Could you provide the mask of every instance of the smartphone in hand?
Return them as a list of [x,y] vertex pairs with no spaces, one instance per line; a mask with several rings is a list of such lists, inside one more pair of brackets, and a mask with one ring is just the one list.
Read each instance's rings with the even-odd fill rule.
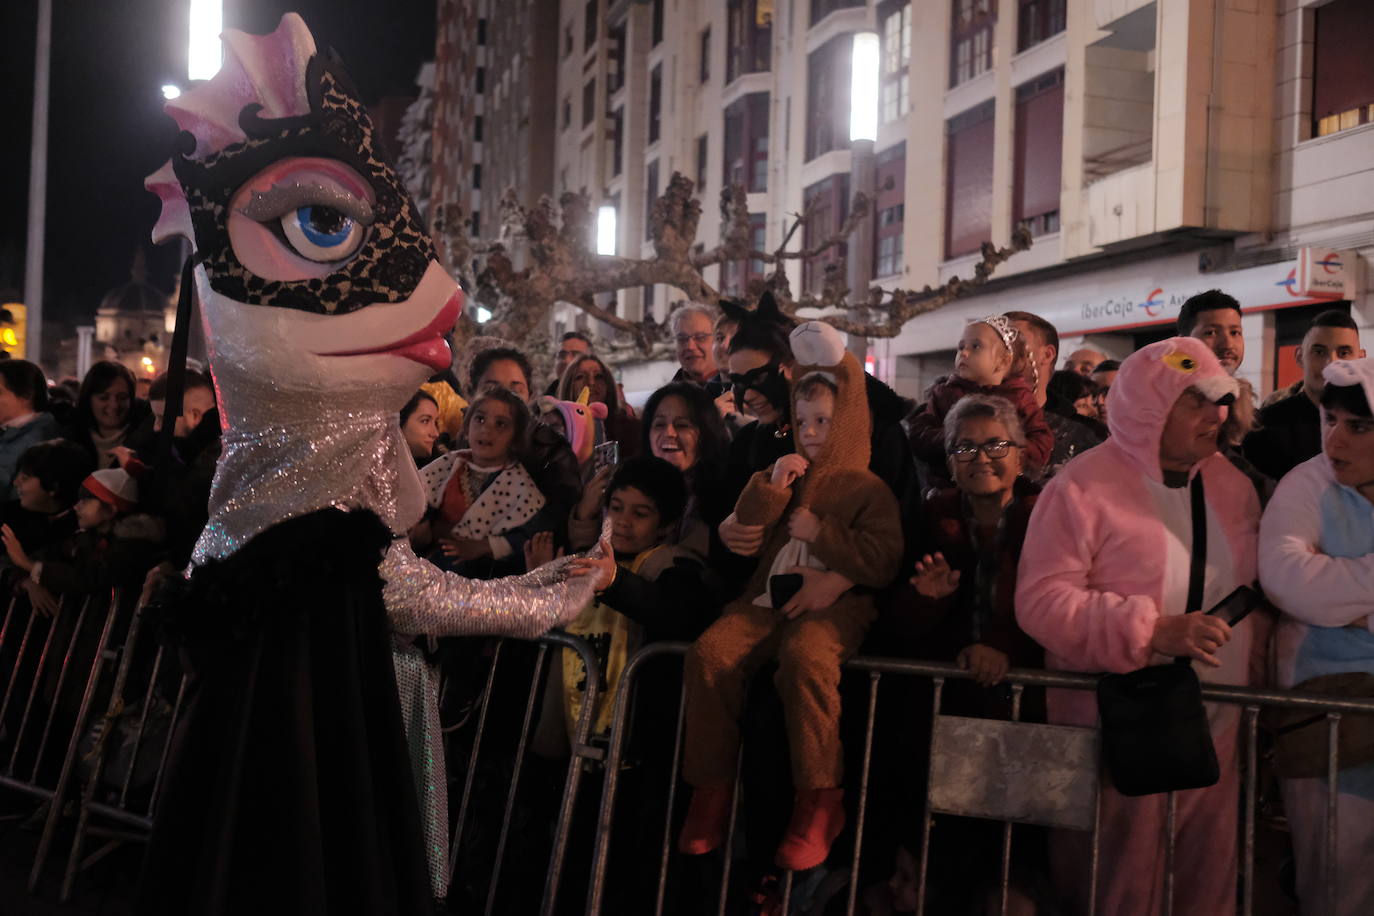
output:
[[1215,616],[1224,621],[1230,626],[1235,626],[1264,601],[1263,597],[1257,590],[1246,585],[1241,585],[1205,613],[1210,616]]
[[594,446],[592,459],[593,465],[593,475],[608,466],[614,467],[619,464],[619,443],[612,440]]

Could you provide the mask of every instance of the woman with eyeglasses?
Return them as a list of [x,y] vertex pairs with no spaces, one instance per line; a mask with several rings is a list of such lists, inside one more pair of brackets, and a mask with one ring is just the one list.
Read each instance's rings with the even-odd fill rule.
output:
[[[948,680],[942,690],[942,714],[983,718],[1012,718],[1012,690],[1003,680],[1012,667],[1042,667],[1044,653],[1017,625],[1014,609],[1018,562],[1039,487],[1025,476],[1024,435],[1016,410],[1006,399],[985,395],[969,395],[957,402],[944,419],[944,436],[948,467],[954,486],[928,494],[909,555],[914,557],[910,579],[888,593],[869,642],[881,641],[885,654],[956,662],[972,675],[972,680]],[[996,900],[1001,871],[986,868],[987,862],[1000,863],[1001,824],[942,816],[936,825],[942,840],[931,847],[931,912],[981,912],[985,903]],[[874,756],[908,762],[902,773],[875,773],[875,788],[903,801],[892,806],[890,816],[903,823],[918,815],[925,790],[924,775],[911,773],[910,762],[927,760],[928,721],[931,699],[929,687],[912,685],[898,690],[878,713],[896,727],[877,729],[890,745]],[[1048,894],[1047,864],[1033,852],[1045,844],[1020,835],[1026,828],[1016,828],[1009,908],[1020,913]],[[1019,719],[1044,722],[1044,694],[1042,688],[1026,688],[1020,700]],[[900,823],[884,824],[881,816],[874,828],[902,835]]]

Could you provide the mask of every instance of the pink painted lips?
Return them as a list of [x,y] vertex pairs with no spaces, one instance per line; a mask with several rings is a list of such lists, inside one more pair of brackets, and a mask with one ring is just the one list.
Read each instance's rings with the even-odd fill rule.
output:
[[456,290],[443,308],[425,327],[398,341],[371,348],[320,354],[326,356],[354,356],[376,354],[388,354],[410,359],[438,371],[446,369],[451,365],[452,354],[445,336],[455,325],[463,303],[462,290]]

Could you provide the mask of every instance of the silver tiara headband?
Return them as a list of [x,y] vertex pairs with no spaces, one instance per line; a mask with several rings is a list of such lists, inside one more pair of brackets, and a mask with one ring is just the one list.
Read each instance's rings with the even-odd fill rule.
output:
[[983,323],[993,328],[1003,342],[1009,353],[1014,353],[1014,343],[1018,337],[1018,332],[1009,319],[1000,315],[992,315],[971,321],[970,324],[977,323]]

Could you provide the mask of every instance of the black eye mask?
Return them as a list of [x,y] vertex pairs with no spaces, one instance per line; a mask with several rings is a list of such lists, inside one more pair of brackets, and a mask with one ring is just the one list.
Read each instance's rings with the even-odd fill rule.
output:
[[[196,139],[184,131],[171,161],[188,203],[195,234],[198,260],[204,265],[212,290],[239,302],[330,314],[345,314],[375,303],[398,303],[411,297],[435,252],[418,215],[418,211],[374,135],[374,127],[336,56],[327,51],[311,58],[306,76],[311,112],[300,117],[261,119],[259,106],[250,105],[240,113],[239,122],[248,139],[198,160],[191,158]],[[271,280],[254,274],[238,260],[228,235],[229,204],[236,191],[255,174],[280,159],[299,156],[335,159],[350,165],[369,183],[375,195],[366,239],[346,261],[326,277],[297,280]]]
[[789,414],[790,389],[787,379],[782,373],[779,363],[771,363],[740,374],[732,373],[729,376],[737,410],[744,410],[743,396],[747,390],[753,390],[762,395],[775,410],[785,417]]

